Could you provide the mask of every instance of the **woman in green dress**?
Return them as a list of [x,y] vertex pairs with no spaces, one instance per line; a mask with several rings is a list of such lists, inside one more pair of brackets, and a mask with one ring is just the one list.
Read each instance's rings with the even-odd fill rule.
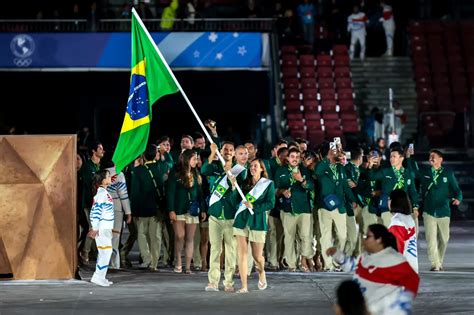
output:
[[[263,255],[263,250],[265,243],[266,232],[268,228],[267,221],[267,212],[274,208],[275,200],[275,190],[273,182],[269,178],[262,159],[254,159],[250,165],[250,174],[244,182],[242,189],[246,197],[246,201],[240,202],[240,196],[235,189],[232,196],[233,200],[238,208],[234,222],[234,235],[237,239],[238,257],[238,263],[242,287],[237,293],[248,293],[247,280],[248,268],[247,264],[248,242],[250,241],[252,251],[252,255],[256,263],[259,274],[259,279],[258,286],[259,290],[265,290],[267,287],[266,277],[264,268],[265,262]],[[235,178],[232,179],[234,189]]]

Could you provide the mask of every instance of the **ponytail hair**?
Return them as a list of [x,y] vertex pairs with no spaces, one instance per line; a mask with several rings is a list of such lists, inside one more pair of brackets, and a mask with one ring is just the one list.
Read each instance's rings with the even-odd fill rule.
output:
[[108,170],[104,169],[102,169],[95,173],[93,177],[92,188],[93,195],[94,197],[97,193],[97,191],[100,186],[107,176],[109,176],[110,172]]
[[372,233],[374,235],[374,239],[381,239],[382,245],[383,243],[384,248],[391,247],[397,251],[398,251],[397,243],[394,235],[390,232],[388,230],[384,225],[380,224],[373,224],[368,227],[368,228]]

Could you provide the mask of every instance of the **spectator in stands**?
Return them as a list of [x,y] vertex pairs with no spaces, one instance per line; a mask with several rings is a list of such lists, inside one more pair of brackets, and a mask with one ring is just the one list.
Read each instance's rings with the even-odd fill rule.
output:
[[380,7],[381,5],[383,11],[383,15],[381,19],[379,20],[381,21],[385,32],[386,42],[386,50],[385,55],[388,56],[392,56],[393,54],[393,41],[395,29],[395,25],[392,8],[390,5],[387,5],[385,0],[381,0],[380,3]]
[[188,23],[192,26],[195,22],[197,3],[197,1],[193,0],[195,1],[188,0],[187,2],[186,0],[185,9],[184,7],[185,12],[184,13]]
[[160,26],[162,30],[167,31],[172,30],[177,14],[177,10],[179,6],[178,0],[172,0],[169,6],[166,7],[163,11],[161,18]]
[[74,23],[74,28],[77,32],[79,29],[79,19],[83,18],[82,14],[81,16],[80,8],[78,3],[75,3],[73,6],[72,12],[70,14],[69,18],[75,20]]
[[327,13],[326,18],[328,25],[329,32],[334,36],[336,42],[344,42],[343,38],[346,38],[345,33],[346,25],[346,21],[345,16],[343,10],[343,1],[339,0],[329,0],[325,9]]
[[86,17],[88,22],[88,29],[93,32],[97,30],[97,28],[100,18],[101,18],[100,13],[98,9],[97,2],[93,1],[90,6],[90,10],[88,12]]
[[354,57],[356,44],[359,43],[360,45],[360,58],[363,63],[365,58],[366,42],[366,26],[368,19],[364,12],[361,12],[359,5],[354,5],[353,9],[353,13],[348,18],[348,25],[347,29],[351,34],[351,41],[349,53],[351,61]]
[[122,7],[122,10],[120,14],[120,18],[123,19],[127,19],[131,18],[131,13],[130,4],[127,2],[126,1]]
[[314,42],[315,14],[315,8],[313,4],[308,1],[310,0],[304,0],[302,4],[298,5],[297,9],[297,13],[300,19],[301,26],[303,30],[303,35],[306,42],[312,46]]
[[298,28],[298,24],[293,11],[290,9],[286,9],[288,10],[285,10],[283,18],[278,20],[277,23],[277,28],[280,35],[281,33],[282,43],[294,44],[295,39],[296,35],[296,31]]
[[244,17],[249,18],[258,18],[262,16],[262,10],[256,5],[255,0],[248,0],[244,9]]
[[136,8],[137,12],[142,19],[149,19],[154,18],[153,14],[148,5],[145,1],[141,0],[139,3],[138,8]]

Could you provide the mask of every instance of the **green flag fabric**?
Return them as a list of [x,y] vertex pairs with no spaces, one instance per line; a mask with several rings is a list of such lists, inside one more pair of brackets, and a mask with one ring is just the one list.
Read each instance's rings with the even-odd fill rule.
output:
[[179,89],[166,65],[166,61],[160,57],[156,46],[153,42],[151,37],[134,9],[132,11],[132,26],[131,30],[132,48],[131,77],[129,94],[125,116],[120,135],[112,160],[115,164],[117,173],[121,171],[131,162],[145,151],[148,140],[150,127],[150,123],[152,118],[152,105],[163,96],[178,92]]

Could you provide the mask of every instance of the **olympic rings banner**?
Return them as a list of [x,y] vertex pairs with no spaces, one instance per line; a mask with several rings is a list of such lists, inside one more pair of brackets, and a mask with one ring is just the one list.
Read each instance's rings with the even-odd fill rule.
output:
[[[129,70],[131,57],[131,33],[1,33],[0,38],[0,68],[17,69],[42,69],[89,68],[118,69]],[[257,33],[217,32],[177,32],[169,33],[152,33],[152,37],[159,47],[168,63],[172,68],[259,68],[268,66],[268,34]]]

